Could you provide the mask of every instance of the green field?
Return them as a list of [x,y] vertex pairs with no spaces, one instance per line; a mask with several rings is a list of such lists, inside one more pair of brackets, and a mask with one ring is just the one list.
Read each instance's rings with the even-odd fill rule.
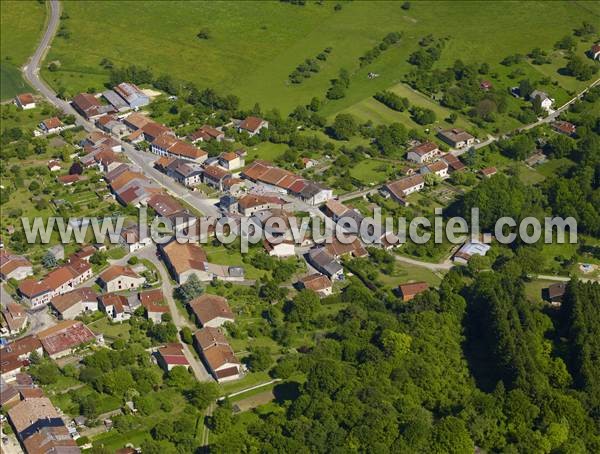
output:
[[[501,80],[506,70],[498,64],[505,56],[518,52],[524,54],[538,46],[550,52],[554,43],[583,21],[600,14],[600,4],[590,2],[413,2],[409,11],[401,10],[401,2],[343,2],[341,11],[334,11],[334,2],[308,2],[304,7],[274,1],[220,2],[148,2],[145,8],[139,8],[139,2],[66,2],[64,6],[69,18],[63,21],[71,38],[56,38],[47,60],[60,62],[60,71],[43,74],[55,87],[61,85],[71,92],[101,87],[107,80],[107,72],[98,64],[105,57],[117,65],[136,64],[151,67],[156,74],[164,74],[239,95],[246,107],[260,101],[262,107],[276,107],[284,113],[316,96],[323,98],[332,78],[336,77],[340,68],[347,68],[352,74],[350,88],[346,97],[326,105],[323,110],[324,115],[331,115],[370,98],[376,91],[397,85],[411,68],[406,57],[418,47],[418,39],[434,30],[435,37],[451,37],[436,67],[444,68],[459,58],[466,62],[488,62]],[[327,62],[321,65],[321,71],[299,85],[289,84],[288,76],[298,64],[322,51],[326,46],[333,49]],[[552,64],[540,67],[527,64],[526,72],[536,80],[548,75],[568,89],[579,88],[585,84],[555,72],[564,62],[557,56]],[[403,39],[370,64],[359,68],[358,58],[391,31],[404,31]],[[210,30],[210,38],[202,41],[195,36],[204,26]],[[559,102],[565,95],[562,89],[554,94]],[[381,75],[375,79],[365,77],[370,71]]]
[[0,98],[4,100],[13,97],[17,94],[31,89],[21,77],[19,69],[27,60],[35,49],[44,25],[46,10],[44,5],[34,1],[24,1],[3,0],[0,4],[1,19],[0,36],[0,53],[1,57],[0,68],[1,83]]

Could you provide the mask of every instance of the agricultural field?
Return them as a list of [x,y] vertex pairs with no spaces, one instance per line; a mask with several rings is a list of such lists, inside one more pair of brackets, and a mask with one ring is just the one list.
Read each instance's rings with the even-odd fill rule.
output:
[[18,94],[31,89],[21,76],[20,68],[34,51],[42,31],[45,22],[46,8],[42,2],[30,0],[25,1],[7,0],[0,2],[1,21],[0,28],[0,53],[1,57],[0,64],[0,99],[5,100],[13,97]]
[[[243,106],[250,107],[257,101],[264,107],[288,112],[299,104],[305,104],[314,96],[322,98],[341,67],[351,72],[350,90],[345,98],[330,102],[323,109],[324,115],[332,115],[371,98],[376,91],[396,86],[411,68],[406,57],[416,49],[418,39],[434,30],[436,36],[450,38],[436,67],[446,67],[459,58],[465,62],[488,62],[502,85],[508,83],[499,62],[505,55],[529,52],[534,46],[550,51],[557,40],[572,31],[572,26],[600,12],[600,5],[590,2],[532,2],[512,3],[509,9],[503,2],[415,2],[408,11],[401,9],[401,2],[343,2],[341,10],[336,10],[331,2],[312,2],[299,6],[278,2],[233,2],[229,4],[205,2],[154,2],[150,8],[139,9],[137,2],[66,2],[64,25],[67,37],[57,37],[46,62],[56,62],[60,68],[54,72],[44,70],[44,76],[55,88],[61,86],[72,92],[101,88],[108,79],[108,71],[99,65],[105,57],[116,66],[134,64],[150,67],[158,75],[164,74],[241,96]],[[298,84],[291,84],[288,77],[297,65],[328,47],[333,51],[318,73]],[[579,89],[585,84],[556,72],[564,62],[557,55],[552,64],[525,68],[537,80],[547,75],[569,90]],[[391,31],[404,32],[404,37],[369,65],[359,66],[359,57]],[[208,29],[208,40],[195,37],[201,29]],[[556,96],[559,103],[567,94],[559,91]],[[374,79],[367,78],[369,71],[380,75]],[[292,16],[294,27],[287,26]]]

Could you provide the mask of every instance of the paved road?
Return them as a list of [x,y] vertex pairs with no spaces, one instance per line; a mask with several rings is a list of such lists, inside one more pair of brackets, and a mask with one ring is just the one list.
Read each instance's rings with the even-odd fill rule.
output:
[[[528,130],[546,123],[549,123],[556,120],[560,115],[562,113],[569,108],[569,106],[578,100],[589,90],[600,83],[600,79],[597,79],[587,87],[571,99],[547,116],[530,124],[520,127],[503,135],[502,137],[514,133]],[[495,141],[499,140],[501,137],[488,136],[488,140],[474,145],[472,148],[478,149],[486,146]],[[451,151],[454,156],[459,156],[467,152],[471,147]]]
[[[87,132],[100,131],[95,125],[79,115],[68,102],[58,98],[55,93],[43,80],[40,76],[40,67],[58,28],[61,6],[58,0],[50,0],[51,12],[47,27],[41,42],[26,66],[22,68],[24,76],[31,86],[37,90],[50,102],[66,114],[75,116],[77,125],[82,126]],[[131,144],[120,141],[118,137],[115,137],[121,144],[127,157],[135,164],[142,169],[145,174],[174,195],[180,198],[205,215],[215,217],[218,213],[213,201],[202,198],[200,194],[189,190],[154,169],[151,163],[157,156],[136,150]]]
[[158,260],[157,255],[157,250],[156,245],[152,244],[143,249],[145,257],[151,260],[155,265],[161,277],[162,286],[162,290],[169,307],[172,316],[173,322],[178,329],[178,337],[184,349],[184,353],[190,365],[195,376],[198,381],[212,381],[213,379],[203,364],[194,353],[189,345],[183,342],[179,333],[183,327],[187,327],[194,331],[196,330],[196,326],[180,313],[173,296],[174,286],[171,281],[167,270],[162,261]]

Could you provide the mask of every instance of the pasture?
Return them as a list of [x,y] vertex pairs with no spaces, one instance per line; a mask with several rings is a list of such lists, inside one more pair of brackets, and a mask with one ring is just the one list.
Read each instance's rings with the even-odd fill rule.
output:
[[0,99],[5,100],[30,89],[21,76],[19,68],[25,63],[36,47],[44,25],[46,10],[45,6],[35,1],[25,1],[3,0],[0,4],[0,54],[1,58],[0,69],[1,82],[0,87]]
[[[342,9],[335,12],[333,2],[309,2],[304,7],[275,1],[221,2],[152,2],[142,9],[137,2],[66,2],[64,8],[69,18],[62,21],[70,34],[69,38],[57,37],[47,59],[61,64],[57,72],[44,71],[44,75],[54,87],[62,86],[73,93],[93,87],[99,90],[108,79],[108,73],[99,63],[105,57],[117,66],[132,64],[151,67],[156,75],[166,74],[240,96],[246,108],[258,101],[263,108],[277,108],[286,113],[299,104],[306,104],[314,95],[323,99],[332,78],[336,77],[340,68],[347,68],[351,74],[350,88],[345,98],[327,103],[321,113],[329,116],[367,100],[377,91],[398,85],[411,68],[407,56],[416,49],[420,38],[434,30],[435,37],[450,37],[436,68],[444,68],[459,58],[465,62],[489,63],[492,73],[498,72],[498,85],[511,84],[499,62],[508,54],[526,53],[536,46],[551,52],[554,43],[583,21],[600,15],[600,4],[591,2],[513,2],[508,9],[506,2],[413,2],[409,11],[401,9],[401,2],[342,2]],[[569,91],[586,85],[556,71],[565,62],[558,55],[550,65],[536,66],[524,62],[526,74],[537,80],[547,76]],[[290,84],[288,76],[298,64],[322,51],[331,46],[332,52],[320,71],[300,84]],[[370,64],[359,67],[359,57],[379,43],[385,34],[393,31],[404,32],[404,37]],[[555,95],[558,102],[567,97],[565,90],[557,87]],[[202,28],[209,28],[209,39],[200,39],[196,36]],[[380,76],[372,80],[366,76],[371,71]]]

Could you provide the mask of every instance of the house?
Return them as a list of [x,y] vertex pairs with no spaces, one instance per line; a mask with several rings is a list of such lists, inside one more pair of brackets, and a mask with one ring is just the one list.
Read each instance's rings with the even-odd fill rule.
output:
[[540,164],[545,162],[547,159],[546,155],[544,154],[542,150],[537,150],[537,151],[524,160],[525,164],[531,167],[533,167]]
[[594,44],[591,48],[589,52],[590,57],[595,60],[600,60],[600,44]]
[[54,359],[72,354],[74,350],[82,345],[95,341],[96,337],[94,334],[83,322],[74,320],[64,320],[51,327],[38,333],[37,336],[41,343],[44,351],[50,358]]
[[454,254],[453,261],[460,264],[466,265],[473,255],[485,256],[491,248],[491,246],[487,244],[476,241],[468,241]]
[[438,132],[437,136],[452,147],[458,149],[468,147],[474,144],[475,140],[474,136],[463,130],[458,128],[454,128],[449,130],[442,130]]
[[455,156],[451,153],[447,153],[443,155],[442,154],[441,159],[448,164],[449,170],[454,172],[463,171],[466,167],[460,160],[459,158]]
[[27,110],[32,109],[36,107],[36,104],[33,95],[30,93],[22,93],[24,94],[20,94],[15,97],[15,105],[23,110]]
[[558,282],[560,283],[555,283],[546,288],[542,289],[542,298],[549,303],[554,306],[560,306],[562,302],[567,286],[567,282]]
[[56,427],[45,427],[39,430],[33,435],[27,438],[23,443],[28,453],[52,453],[56,452],[65,453],[81,453],[80,449],[76,443],[74,438],[75,434],[74,429],[63,426]]
[[273,209],[281,209],[285,203],[284,199],[274,196],[270,196],[255,194],[250,194],[242,196],[238,201],[238,211],[244,216],[251,216],[255,213],[261,211]]
[[150,291],[141,292],[137,295],[141,304],[145,309],[147,318],[155,323],[161,323],[163,314],[169,313],[169,306],[162,304],[165,300],[164,294],[161,289],[148,290]]
[[311,290],[315,292],[321,297],[325,297],[331,295],[333,291],[333,285],[330,279],[326,276],[322,274],[318,273],[314,273],[301,279],[299,282],[300,287],[306,289]]
[[244,167],[245,163],[244,158],[235,152],[223,152],[219,157],[219,165],[226,170],[230,171],[238,169]]
[[112,137],[105,133],[98,131],[93,131],[88,134],[86,138],[83,142],[84,148],[86,144],[87,145],[91,145],[93,151],[94,149],[100,151],[104,149],[110,150],[114,152],[122,152],[122,147],[121,143]]
[[74,253],[71,257],[74,259],[76,259],[84,261],[89,262],[91,256],[95,254],[96,253],[96,249],[91,245],[85,245],[78,251]]
[[481,175],[487,178],[490,178],[497,173],[497,171],[496,167],[489,167],[480,170]]
[[86,93],[81,93],[72,98],[71,104],[74,109],[85,118],[89,120],[93,120],[105,114],[115,112],[114,108],[109,105],[102,105],[94,95]]
[[529,96],[529,100],[533,102],[536,98],[540,98],[541,107],[545,110],[549,112],[554,102],[554,99],[550,98],[548,94],[542,91],[538,90],[533,90]]
[[253,116],[249,116],[240,123],[238,127],[238,132],[246,132],[251,137],[252,137],[260,132],[260,130],[264,128],[267,129],[269,125],[267,121],[261,118]]
[[439,160],[427,165],[420,168],[420,173],[423,175],[430,173],[434,174],[443,179],[448,178],[448,171],[449,167],[447,163],[443,160]]
[[199,163],[204,162],[208,157],[208,153],[169,134],[161,134],[151,142],[151,150],[152,152],[161,156],[172,156]]
[[290,240],[285,240],[277,242],[271,242],[266,239],[263,242],[264,247],[269,256],[272,256],[280,258],[290,257],[295,256],[295,245],[294,241]]
[[551,127],[557,132],[564,134],[568,136],[573,136],[576,132],[576,126],[573,124],[569,122],[565,121],[556,121],[551,123]]
[[112,265],[98,277],[98,282],[105,292],[113,292],[137,288],[144,284],[145,278],[140,276],[136,273],[128,266]]
[[207,142],[211,140],[221,141],[225,139],[225,134],[220,130],[208,125],[204,125],[197,130],[189,135],[188,138],[193,144],[199,141]]
[[299,198],[307,204],[315,206],[325,202],[333,197],[333,192],[331,189],[325,188],[316,183],[308,181],[303,181],[296,183],[289,188],[289,193]]
[[92,269],[88,262],[78,259],[75,257],[71,257],[66,265],[57,268],[46,275],[42,280],[26,279],[18,286],[18,292],[29,305],[34,309],[49,303],[52,298],[72,290],[84,281],[92,277]]
[[302,163],[304,168],[307,169],[311,168],[317,165],[318,163],[318,161],[310,158],[304,157],[300,159]]
[[48,303],[51,299],[53,295],[53,291],[47,284],[42,281],[36,281],[33,279],[25,279],[19,284],[18,293],[31,308],[35,308],[40,307]]
[[223,190],[232,195],[238,196],[245,192],[246,188],[246,182],[239,178],[233,177],[226,179],[222,182]]
[[178,343],[171,343],[157,349],[157,361],[160,367],[164,369],[167,372],[171,371],[174,367],[179,366],[185,367],[187,369],[190,365],[184,353],[184,348],[182,344]]
[[129,110],[130,108],[127,102],[118,94],[113,90],[107,90],[102,93],[102,97],[104,97],[108,103],[112,105],[116,111],[120,112],[124,112]]
[[4,334],[11,335],[9,336],[15,335],[22,331],[26,326],[28,321],[28,317],[24,307],[14,302],[7,302],[2,310],[2,315],[4,322],[3,324],[5,328],[3,327]]
[[0,277],[4,282],[10,279],[14,279],[18,281],[22,280],[33,274],[33,267],[30,261],[24,257],[12,254],[4,251],[0,251]]
[[425,181],[422,175],[415,175],[413,176],[405,177],[385,185],[383,189],[386,192],[402,204],[407,205],[409,203],[405,200],[406,196],[423,189],[425,185]]
[[[165,173],[181,184],[188,187],[195,187],[201,183],[203,174],[203,170],[199,164],[177,158],[161,157],[155,164],[155,166],[162,168]],[[162,160],[170,160],[170,162],[163,161],[163,163],[158,163]]]
[[217,328],[227,322],[233,323],[235,319],[234,315],[229,306],[226,298],[216,295],[214,295],[205,293],[189,302],[190,308],[198,323],[202,327],[210,327]]
[[193,243],[187,243],[181,244],[176,241],[172,241],[165,245],[158,245],[159,250],[164,261],[173,278],[181,285],[187,281],[191,275],[196,275],[200,281],[207,281],[211,280],[211,276],[207,270],[207,259],[206,254],[200,245]]
[[147,200],[147,206],[151,208],[156,212],[158,216],[169,218],[185,212],[184,208],[176,199],[169,195],[165,194],[156,194]]
[[336,259],[343,257],[350,256],[355,258],[359,258],[368,256],[368,253],[358,238],[355,238],[352,242],[348,243],[343,243],[339,241],[336,237],[333,237],[332,241],[324,246],[328,253]]
[[119,237],[119,243],[130,253],[134,252],[150,244],[151,244],[152,240],[149,235],[147,228],[143,229],[136,225],[135,225],[122,230]]
[[44,134],[51,134],[58,133],[62,130],[64,126],[61,120],[57,117],[52,117],[42,121],[39,125],[40,128]]
[[47,165],[48,169],[52,172],[59,171],[61,170],[61,166],[60,161],[56,160],[50,160]]
[[243,370],[239,360],[236,357],[231,347],[222,333],[218,328],[206,327],[197,331],[194,335],[194,346],[206,365],[210,373],[212,374],[216,381],[220,383],[237,379],[243,375]]
[[225,195],[220,198],[219,203],[219,208],[223,211],[229,213],[234,213],[234,214],[239,212],[238,199],[230,195]]
[[122,119],[123,124],[128,128],[128,130],[132,132],[140,130],[149,123],[153,123],[151,119],[146,116],[142,114],[137,112],[133,112]]
[[137,109],[146,105],[150,104],[150,98],[146,95],[133,83],[123,82],[112,89],[133,109]]
[[84,313],[98,311],[98,295],[91,287],[82,287],[54,297],[51,299],[50,304],[59,319],[73,319]]
[[483,80],[480,84],[480,88],[485,91],[489,91],[493,86],[491,82],[487,80]]
[[75,441],[71,436],[59,412],[47,397],[27,397],[8,410],[8,417],[14,432],[28,454],[49,453],[57,453],[72,454],[81,452]]
[[319,247],[310,250],[307,255],[307,260],[316,270],[330,278],[330,280],[339,280],[343,279],[343,267],[335,259],[325,248]]
[[241,173],[242,177],[253,182],[262,184],[268,190],[272,190],[276,192],[287,193],[301,199],[307,203],[313,205],[318,205],[325,202],[333,197],[333,191],[311,182],[288,171],[274,166],[266,161],[256,160]]
[[77,182],[81,180],[81,176],[76,174],[72,174],[74,175],[62,175],[57,177],[57,181],[64,186],[70,186]]
[[439,149],[438,145],[433,142],[429,141],[424,143],[417,145],[409,149],[407,155],[407,159],[418,163],[422,163],[429,162],[441,154],[441,150]]
[[203,182],[207,185],[221,191],[223,190],[223,183],[226,179],[231,178],[231,174],[222,168],[218,166],[214,165],[210,165],[205,167],[203,171]]
[[15,380],[20,372],[21,368],[29,365],[29,356],[35,351],[39,356],[43,355],[43,350],[40,340],[35,336],[30,335],[9,343],[0,347],[0,365],[1,379],[7,382]]
[[400,296],[402,300],[406,302],[412,300],[415,296],[428,290],[429,286],[426,282],[416,282],[403,284],[398,287]]
[[123,123],[119,121],[115,115],[104,115],[96,120],[96,126],[98,127],[108,134],[112,134],[119,137],[123,136],[127,134],[127,127]]
[[336,199],[331,199],[325,202],[323,209],[327,216],[332,218],[336,222],[344,216],[350,209]]
[[112,321],[119,322],[127,320],[131,317],[131,309],[127,297],[114,293],[102,294],[98,299],[99,303],[99,309],[107,314],[107,315]]

